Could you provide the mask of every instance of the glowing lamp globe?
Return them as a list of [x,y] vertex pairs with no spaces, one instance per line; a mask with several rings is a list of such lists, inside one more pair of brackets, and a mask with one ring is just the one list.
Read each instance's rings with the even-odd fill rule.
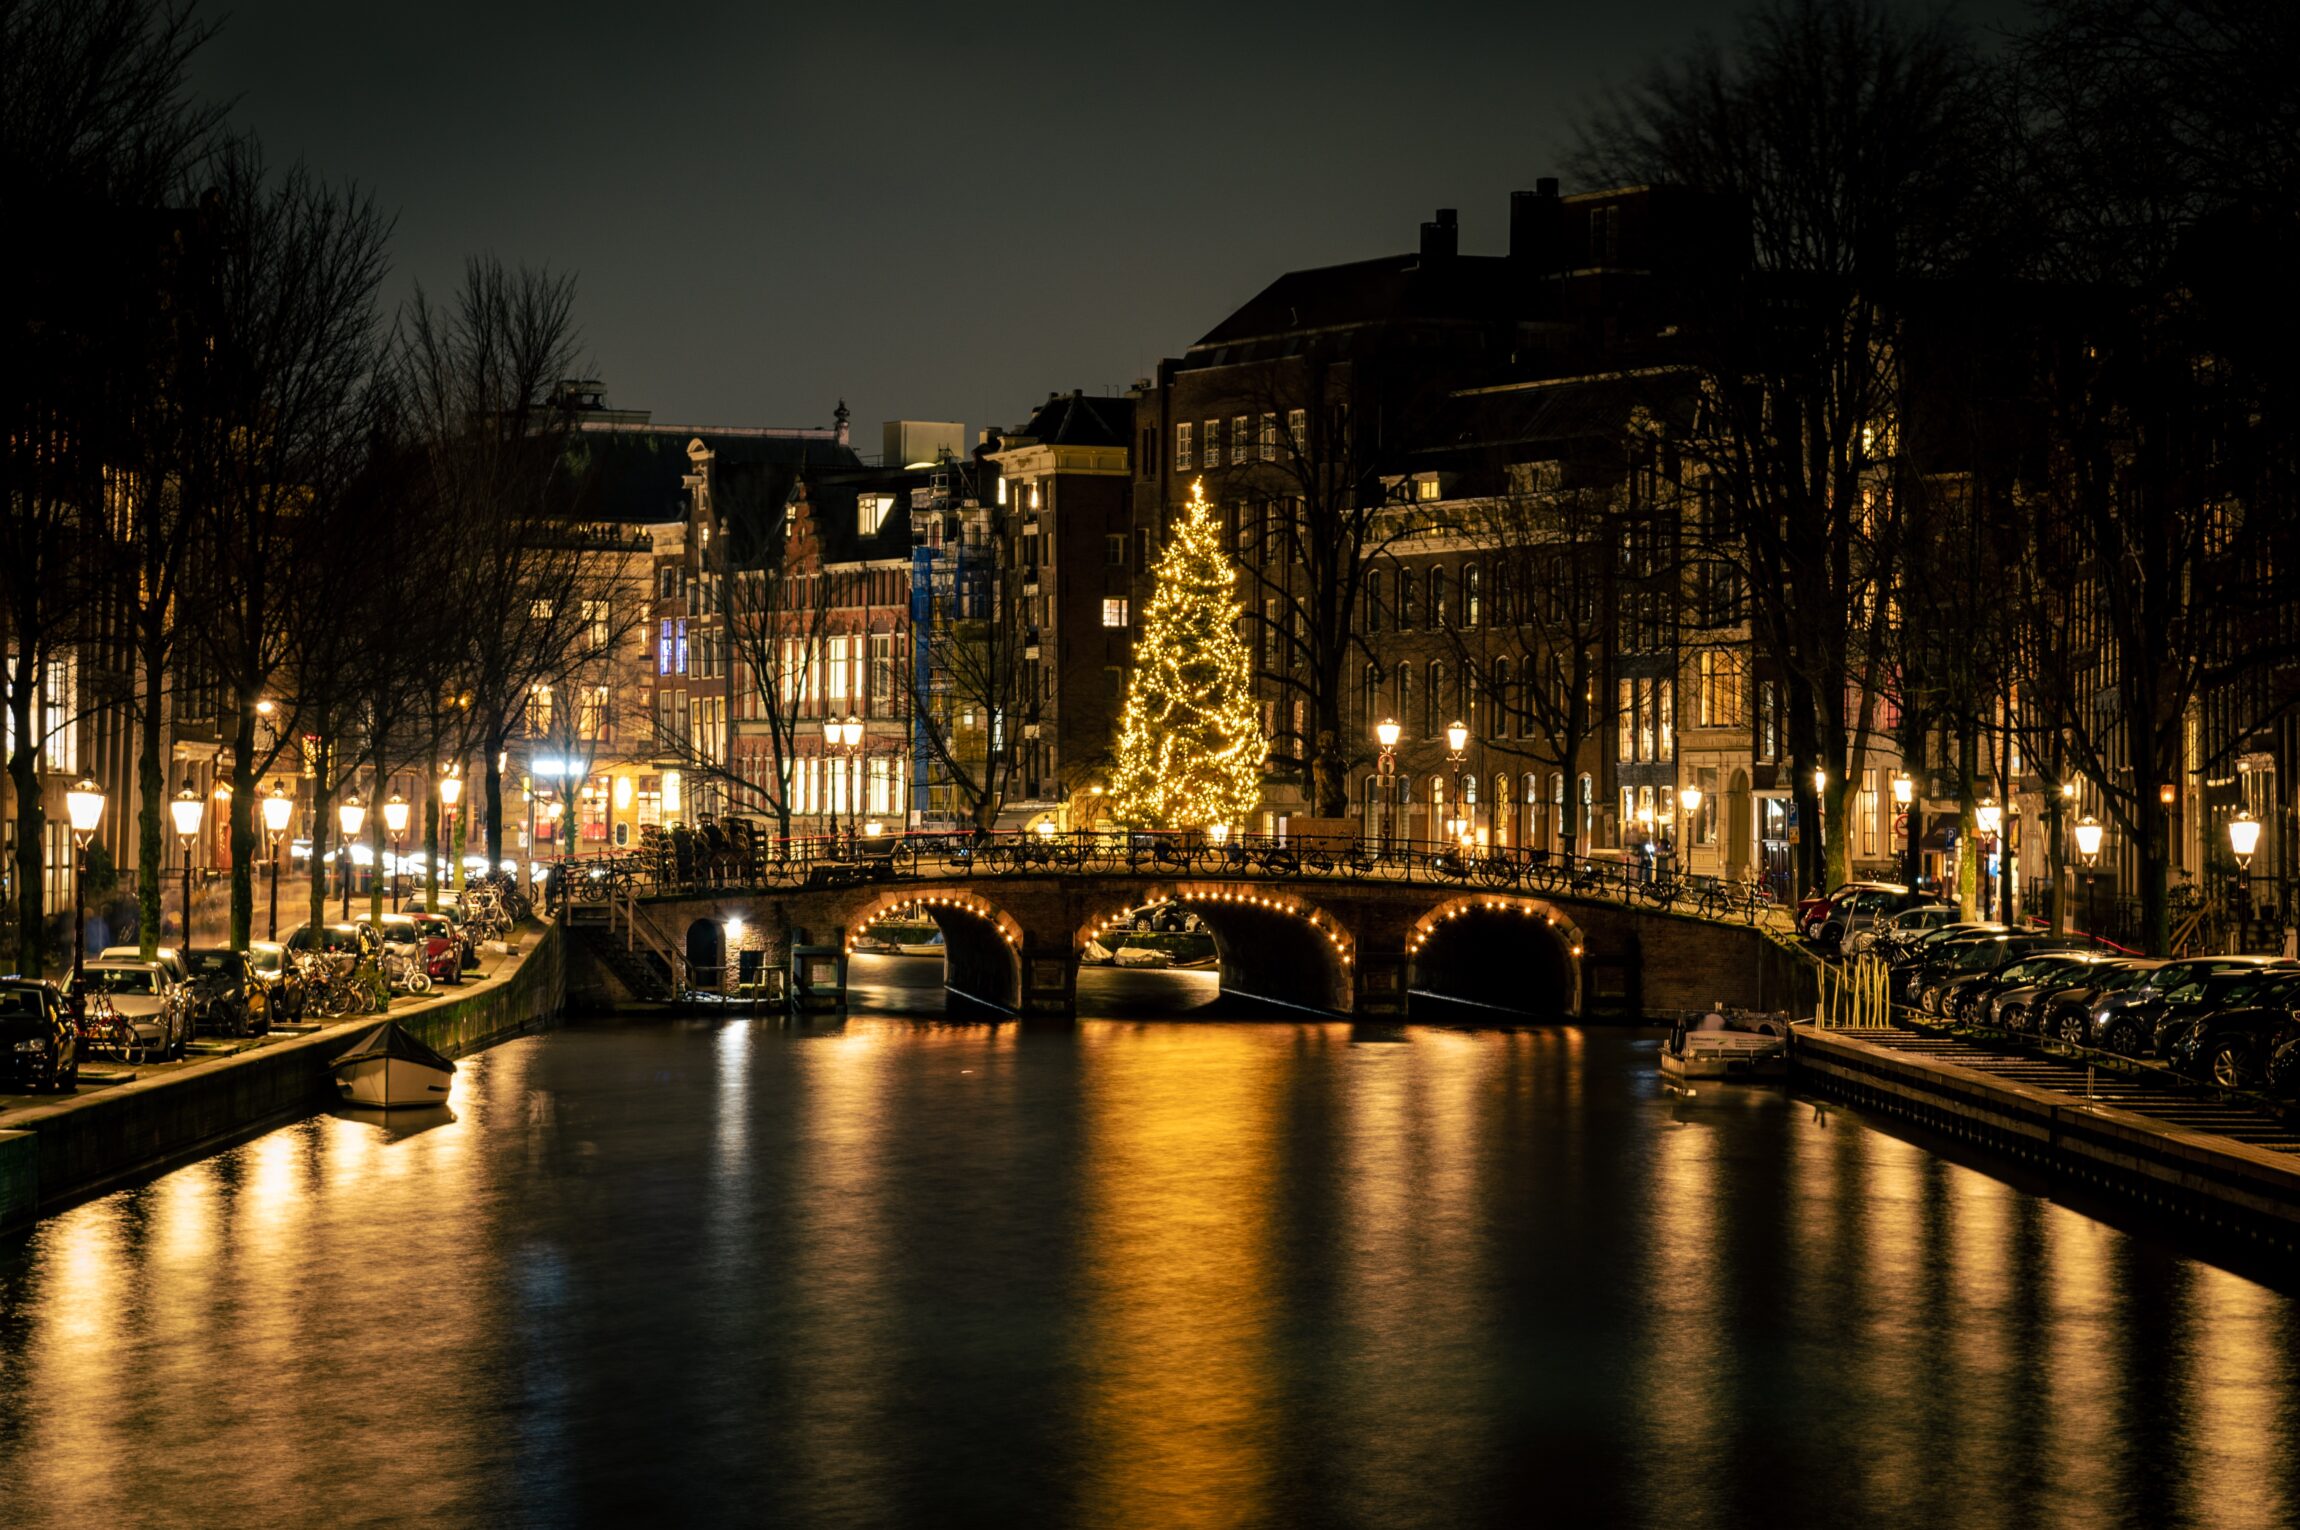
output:
[[2079,851],[2088,863],[2096,859],[2101,849],[2104,833],[2103,826],[2088,814],[2075,828],[2074,832]]
[[400,794],[395,791],[383,807],[382,811],[385,828],[394,837],[404,834],[409,822],[409,805]]
[[1381,748],[1386,751],[1395,749],[1401,732],[1400,724],[1394,719],[1386,719],[1376,726],[1375,733]]
[[1896,803],[1906,809],[1914,801],[1915,785],[1913,778],[1905,773],[1894,777],[1892,785],[1893,795]]
[[199,833],[204,811],[204,799],[188,783],[169,804],[175,830],[179,837],[189,840]]
[[2262,829],[2261,823],[2252,816],[2248,810],[2243,810],[2226,826],[2231,847],[2241,867],[2247,866],[2257,848]]
[[1455,753],[1460,753],[1465,749],[1468,733],[1467,726],[1458,720],[1447,727],[1446,734],[1449,750]]
[[1703,792],[1698,785],[1689,784],[1680,791],[1679,799],[1684,811],[1690,814],[1698,810],[1703,799]]
[[352,794],[338,808],[339,823],[345,838],[356,837],[365,821],[366,811],[356,794]]
[[68,818],[72,831],[83,838],[94,833],[99,826],[106,800],[103,790],[91,779],[84,779],[66,795]]
[[284,834],[290,826],[295,804],[283,785],[276,785],[272,793],[262,798],[262,814],[266,831],[275,836]]
[[458,805],[464,783],[459,775],[450,774],[441,778],[439,789],[442,804],[453,810]]
[[1213,844],[1218,847],[1223,846],[1226,842],[1229,831],[1229,824],[1217,822],[1209,826],[1207,832]]
[[1991,799],[1985,799],[1975,810],[1975,823],[1980,832],[1987,835],[1994,835],[1999,832],[2002,820],[2002,808]]

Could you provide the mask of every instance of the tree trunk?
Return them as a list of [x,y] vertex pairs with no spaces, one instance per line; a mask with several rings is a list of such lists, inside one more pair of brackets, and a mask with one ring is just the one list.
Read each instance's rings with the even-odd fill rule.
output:
[[1976,919],[1979,863],[1977,828],[1973,791],[1978,776],[1978,749],[1977,730],[1968,724],[1961,728],[1958,749],[1958,780],[1959,784],[1957,898],[1961,919]]
[[332,749],[322,753],[322,766],[314,778],[312,850],[308,865],[310,883],[307,916],[309,924],[315,931],[327,922],[327,900],[331,861],[327,852],[333,832]]
[[487,821],[485,836],[489,874],[497,871],[503,859],[503,783],[501,767],[508,729],[500,718],[484,735],[485,753],[484,772]]
[[2170,814],[2156,796],[2158,783],[2146,783],[2136,810],[2142,832],[2136,837],[2138,853],[2138,892],[2140,903],[2140,928],[2138,932],[2144,950],[2152,956],[2172,955],[2168,890],[2170,862]]
[[[37,666],[19,657],[10,705],[16,747],[10,754],[9,767],[16,803],[15,879],[17,898],[18,972],[35,979],[43,974],[45,964],[43,886],[44,815],[41,806],[36,752],[24,741],[34,738],[31,677],[38,674]],[[77,859],[72,869],[74,895],[79,890]]]
[[[161,754],[161,697],[165,678],[162,658],[148,638],[139,644],[145,691],[139,721],[137,774],[141,799],[138,823],[140,869],[138,883],[139,949],[144,961],[155,958],[160,940],[162,913],[162,879],[158,869],[164,866],[164,833],[160,815],[166,793]],[[190,946],[190,909],[186,907],[184,945]]]
[[[439,906],[440,883],[439,870],[442,854],[442,817],[437,794],[427,791],[424,811],[425,881],[425,907],[435,911]],[[435,761],[429,776],[434,782],[439,777]]]
[[386,829],[383,818],[384,789],[387,781],[386,764],[380,742],[372,754],[373,786],[365,823],[368,830],[371,855],[371,881],[368,900],[368,918],[380,926],[383,911],[386,879]]
[[237,709],[237,721],[232,742],[232,789],[228,809],[232,861],[229,909],[229,943],[232,950],[245,951],[252,937],[254,901],[255,862],[260,840],[257,822],[254,697],[247,697]]

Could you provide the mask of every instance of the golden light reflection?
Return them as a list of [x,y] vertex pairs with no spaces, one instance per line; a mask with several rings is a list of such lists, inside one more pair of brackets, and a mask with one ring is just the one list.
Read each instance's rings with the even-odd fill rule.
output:
[[1224,1028],[1171,1026],[1153,1032],[1101,1028],[1082,1039],[1089,1143],[1085,1164],[1084,1248],[1088,1254],[1082,1354],[1087,1480],[1080,1484],[1082,1524],[1174,1526],[1257,1523],[1269,1513],[1268,1419],[1272,1401],[1273,1270],[1270,1244],[1276,1176],[1272,1116],[1286,1058],[1274,1029],[1244,1039]]
[[[1698,1116],[1672,1108],[1673,1125],[1654,1139],[1643,1298],[1649,1318],[1638,1360],[1643,1433],[1652,1440],[1693,1442],[1713,1440],[1727,1422],[1718,1405],[1717,1380],[1733,1327],[1719,1309],[1720,1293],[1715,1277],[1723,1262],[1718,1202],[1720,1176],[1731,1170],[1720,1158],[1718,1132]],[[1656,1451],[1643,1484],[1644,1518],[1650,1523],[1692,1527],[1716,1522],[1721,1516],[1704,1451]]]
[[2175,1498],[2182,1522],[2203,1526],[2291,1525],[2299,1508],[2290,1498],[2293,1419],[2290,1408],[2300,1364],[2291,1342],[2290,1302],[2258,1283],[2217,1268],[2198,1265],[2186,1287],[2186,1310],[2177,1326],[2196,1336],[2198,1344],[2180,1378],[2185,1385],[2191,1449]]

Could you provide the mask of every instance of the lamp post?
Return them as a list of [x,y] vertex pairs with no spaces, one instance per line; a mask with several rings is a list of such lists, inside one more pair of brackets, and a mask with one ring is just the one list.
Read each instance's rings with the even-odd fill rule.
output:
[[1915,786],[1913,777],[1905,772],[1893,776],[1892,791],[1894,801],[1906,820],[1905,876],[1909,885],[1913,890],[1919,882],[1919,864],[1917,815],[1914,810]]
[[1701,806],[1704,795],[1698,784],[1690,782],[1677,793],[1682,815],[1678,831],[1677,865],[1681,874],[1689,868],[1691,850],[1693,842],[1693,821]]
[[73,955],[73,990],[76,997],[81,993],[85,939],[84,905],[81,894],[85,847],[99,826],[106,801],[103,791],[93,779],[84,779],[67,794],[67,813],[75,848],[74,868],[75,932]]
[[443,837],[453,864],[453,872],[459,888],[462,874],[462,853],[460,801],[463,785],[458,765],[440,779],[439,794],[448,818],[448,826]]
[[2078,849],[2086,867],[2086,935],[2096,938],[2096,921],[2094,909],[2094,890],[2097,879],[2095,868],[2103,838],[2103,828],[2092,815],[2087,814],[2074,829]]
[[1386,854],[1390,848],[1395,797],[1396,751],[1401,729],[1395,718],[1385,718],[1374,730],[1380,749],[1377,780],[1381,801],[1380,838],[1382,852]]
[[351,847],[365,821],[366,809],[360,802],[356,793],[351,793],[338,808],[339,825],[341,830],[340,852],[343,858],[343,872],[341,918],[348,923],[353,867]]
[[2247,809],[2241,809],[2227,825],[2228,838],[2239,867],[2237,882],[2239,931],[2250,921],[2249,863],[2257,849],[2263,826]]
[[184,786],[171,802],[170,811],[183,854],[181,948],[188,949],[192,943],[192,867],[194,849],[204,814],[204,799],[187,778]]
[[403,837],[409,822],[410,806],[396,789],[382,808],[384,825],[392,840],[393,850],[393,906],[396,913],[403,905],[402,851]]
[[[843,720],[827,719],[824,725],[826,746],[841,751],[847,763],[847,786],[837,794],[842,797],[851,789],[864,726],[858,716],[851,714]],[[830,827],[835,841],[839,803],[835,796],[832,803]],[[850,802],[850,823],[853,816]]]
[[[1975,823],[1980,835],[1987,837],[1991,842],[1991,848],[2001,855],[2001,849],[1996,842],[2002,825],[2002,810],[1992,797],[1984,798],[1975,811]],[[1997,876],[1991,876],[1984,892],[1984,913],[1993,914],[1997,911],[1998,899]]]
[[1447,760],[1452,769],[1452,791],[1453,814],[1449,827],[1457,844],[1466,850],[1474,826],[1464,801],[1462,789],[1468,730],[1463,722],[1457,720],[1446,727],[1448,749]]
[[295,804],[283,783],[277,783],[271,793],[262,799],[262,816],[268,843],[271,865],[271,880],[268,940],[278,940],[279,852],[281,843],[291,823]]

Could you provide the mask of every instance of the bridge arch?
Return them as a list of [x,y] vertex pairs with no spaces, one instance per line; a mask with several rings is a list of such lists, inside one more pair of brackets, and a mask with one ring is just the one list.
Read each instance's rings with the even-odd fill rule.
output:
[[969,889],[930,889],[886,890],[859,906],[847,919],[845,949],[850,958],[855,952],[855,937],[875,923],[895,916],[926,917],[944,932],[945,988],[965,999],[1009,1012],[1021,1009],[1023,927],[1010,913]]
[[1582,969],[1587,936],[1567,909],[1544,898],[1506,894],[1467,893],[1441,901],[1417,919],[1407,932],[1408,992],[1521,1016],[1546,1012],[1525,1002],[1528,995],[1557,994],[1555,1013],[1578,1017],[1582,1007]]
[[1215,939],[1222,991],[1265,1001],[1338,1013],[1353,1011],[1358,939],[1350,925],[1292,887],[1273,887],[1230,881],[1145,882],[1140,888],[1095,900],[1074,932],[1073,952],[1117,928],[1128,911],[1147,904],[1171,901],[1196,913]]

